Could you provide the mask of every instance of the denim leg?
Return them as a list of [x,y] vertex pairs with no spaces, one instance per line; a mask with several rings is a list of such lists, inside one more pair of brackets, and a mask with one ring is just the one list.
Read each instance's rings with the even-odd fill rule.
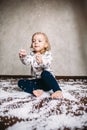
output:
[[23,79],[18,81],[18,86],[24,91],[28,93],[31,93],[32,95],[33,90],[37,89],[37,80],[33,79],[34,80]]
[[54,92],[60,90],[61,90],[61,89],[53,75],[49,72],[47,71],[43,71],[41,75],[41,78],[49,89],[50,91],[52,89]]
[[39,89],[41,89],[45,91],[48,91],[52,89],[45,81],[41,78],[38,83]]

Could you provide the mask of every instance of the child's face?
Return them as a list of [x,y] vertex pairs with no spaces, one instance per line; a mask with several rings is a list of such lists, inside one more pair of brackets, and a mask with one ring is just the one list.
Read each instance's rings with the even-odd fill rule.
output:
[[41,52],[46,46],[46,42],[45,37],[41,34],[36,34],[33,38],[32,42],[32,46],[35,52]]

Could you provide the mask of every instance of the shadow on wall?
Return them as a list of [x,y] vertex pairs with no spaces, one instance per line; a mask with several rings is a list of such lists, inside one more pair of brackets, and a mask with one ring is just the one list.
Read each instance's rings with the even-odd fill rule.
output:
[[[77,0],[76,2],[75,0],[75,4],[73,4],[74,8],[73,6],[74,10],[74,12],[76,17],[75,18],[76,23],[77,21],[76,25],[77,23],[76,27],[77,25],[78,35],[80,44],[78,45],[80,45],[79,49],[81,54],[81,58],[83,59],[83,66],[84,64],[83,69],[84,67],[86,71],[87,69],[87,43],[86,45],[87,41],[87,1],[86,0],[82,1],[81,0],[79,1],[80,3],[79,5]],[[77,9],[78,6],[79,9]],[[79,14],[81,15],[78,15]]]

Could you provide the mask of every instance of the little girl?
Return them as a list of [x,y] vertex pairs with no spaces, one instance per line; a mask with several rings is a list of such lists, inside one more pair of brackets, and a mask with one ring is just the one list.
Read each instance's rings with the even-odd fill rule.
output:
[[34,78],[30,80],[26,79],[23,79],[18,81],[18,86],[23,90],[26,92],[30,93],[37,97],[41,96],[45,90],[46,91],[53,90],[53,95],[52,93],[51,98],[61,98],[63,97],[62,92],[55,78],[52,73],[51,68],[51,62],[52,58],[50,50],[51,48],[50,49],[50,44],[48,39],[46,35],[46,34],[39,32],[38,32],[36,33],[32,36],[32,41],[31,48],[32,50],[29,55],[28,53],[27,55],[26,50],[22,49],[23,50],[20,50],[19,54],[20,60],[21,60],[23,64],[27,65],[31,64],[31,74],[33,77]]

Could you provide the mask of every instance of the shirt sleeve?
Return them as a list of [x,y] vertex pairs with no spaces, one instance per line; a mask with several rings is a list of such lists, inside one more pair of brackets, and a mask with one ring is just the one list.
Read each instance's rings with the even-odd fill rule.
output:
[[51,52],[48,52],[43,56],[42,61],[43,61],[41,65],[43,68],[49,68],[51,64],[52,60],[52,56]]
[[32,63],[33,59],[32,55],[30,54],[26,55],[25,57],[21,58],[20,57],[21,62],[25,65],[30,65]]

